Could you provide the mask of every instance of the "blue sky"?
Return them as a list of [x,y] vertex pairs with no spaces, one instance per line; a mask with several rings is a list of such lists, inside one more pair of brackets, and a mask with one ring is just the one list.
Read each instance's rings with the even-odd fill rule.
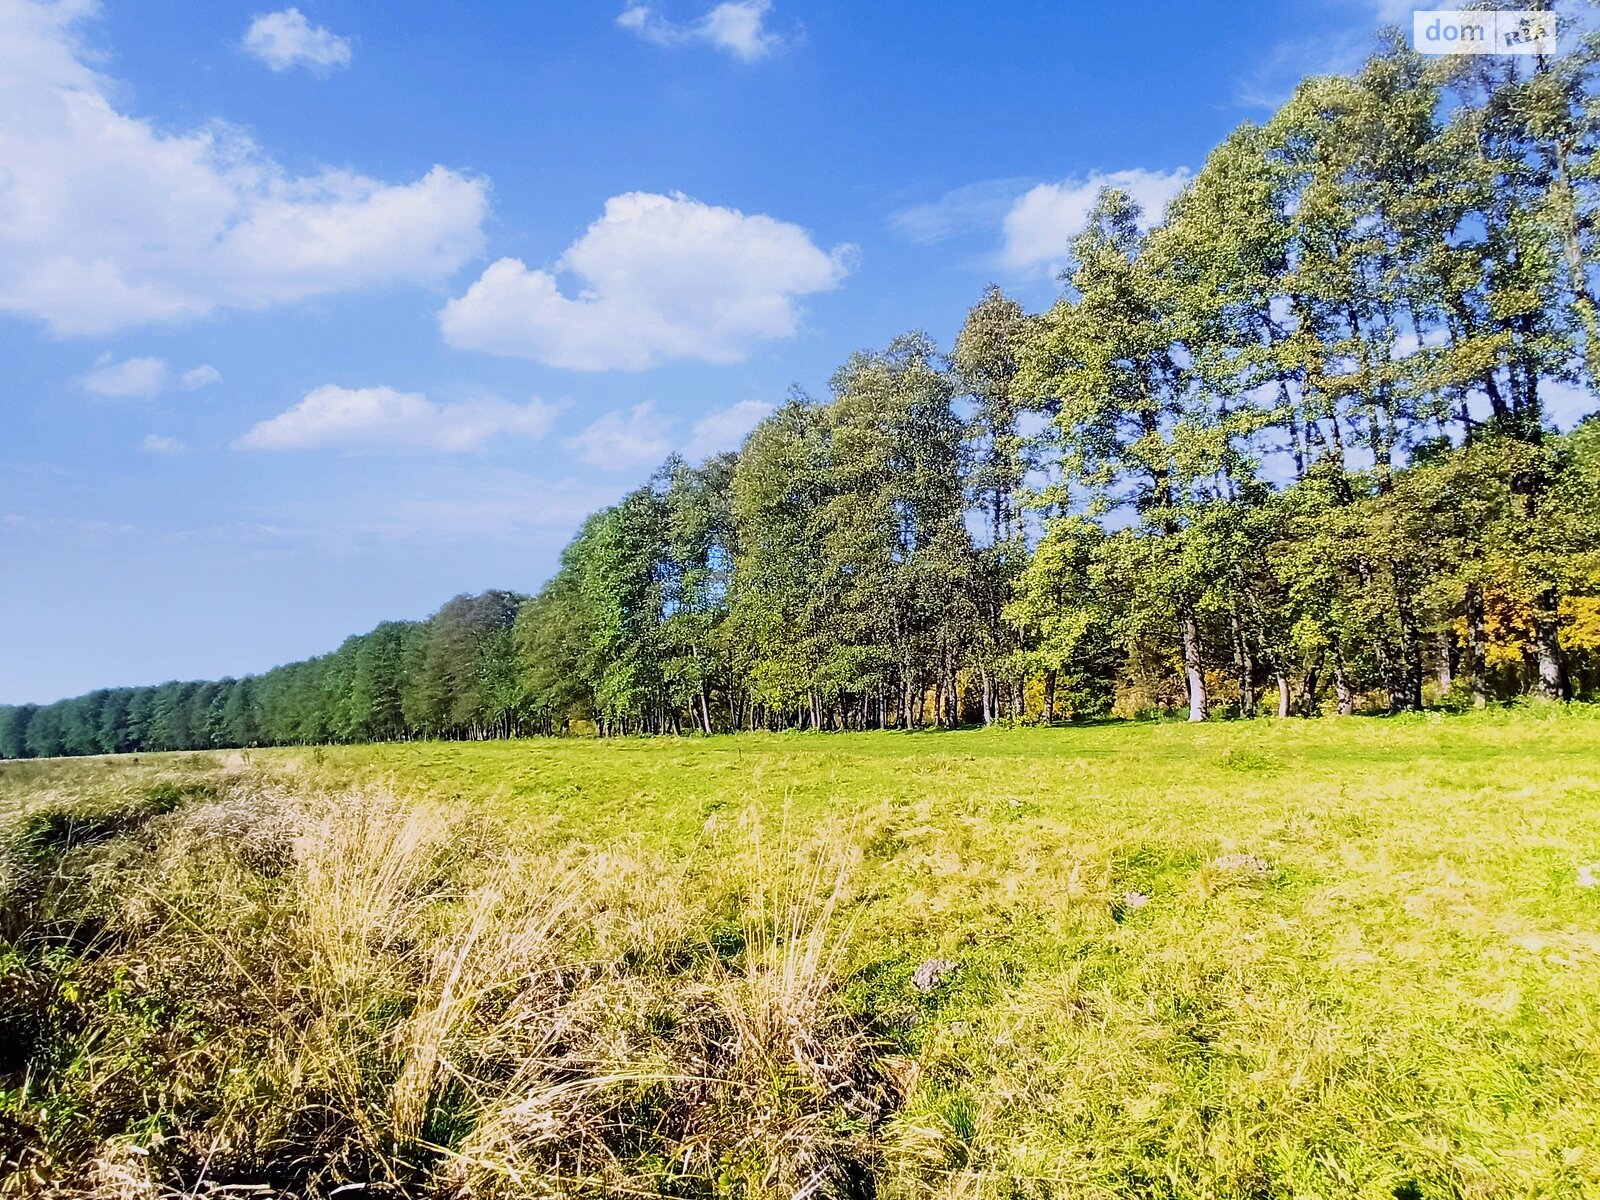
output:
[[1269,4],[975,4],[664,0],[655,5],[304,0],[295,8],[196,0],[0,0],[0,528],[0,702],[46,701],[99,686],[245,674],[322,651],[386,618],[423,616],[457,591],[537,588],[581,517],[636,484],[670,449],[700,454],[729,446],[795,383],[817,394],[847,353],[921,327],[946,344],[988,280],[1043,308],[1055,294],[1051,274],[1098,184],[1111,175],[1158,206],[1228,130],[1283,97],[1301,73],[1353,66],[1380,20],[1410,12],[1392,0],[1298,0]]

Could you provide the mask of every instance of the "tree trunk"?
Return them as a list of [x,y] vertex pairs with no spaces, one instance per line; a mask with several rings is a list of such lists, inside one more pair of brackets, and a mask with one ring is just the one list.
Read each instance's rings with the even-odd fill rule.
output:
[[1534,639],[1538,665],[1537,692],[1540,697],[1556,701],[1568,699],[1566,672],[1559,637],[1558,602],[1554,588],[1544,588],[1535,596],[1533,605]]
[[1206,687],[1203,671],[1199,624],[1193,612],[1185,610],[1181,615],[1184,667],[1187,683],[1190,722],[1205,721],[1207,714],[1207,702]]
[[1277,716],[1281,719],[1287,719],[1291,714],[1291,691],[1289,678],[1279,671],[1276,675],[1278,698]]
[[1322,667],[1322,659],[1320,658],[1308,667],[1302,680],[1302,687],[1299,707],[1302,716],[1308,718],[1316,715],[1316,695]]
[[1239,693],[1239,709],[1241,718],[1254,717],[1256,707],[1254,687],[1255,664],[1242,623],[1236,613],[1233,620]]
[[1355,699],[1354,690],[1349,675],[1348,667],[1339,640],[1335,636],[1333,643],[1335,682],[1338,716],[1352,716],[1355,711]]
[[1452,633],[1447,625],[1437,631],[1435,644],[1437,679],[1441,694],[1447,694],[1454,686],[1455,645]]
[[1044,674],[1044,701],[1043,718],[1046,725],[1052,724],[1055,719],[1055,705],[1057,686],[1057,672],[1055,668],[1048,668]]

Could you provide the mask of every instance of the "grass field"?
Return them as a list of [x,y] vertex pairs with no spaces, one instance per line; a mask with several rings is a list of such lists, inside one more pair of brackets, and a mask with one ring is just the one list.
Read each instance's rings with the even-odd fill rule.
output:
[[775,1195],[1069,1197],[1600,1197],[1600,887],[1582,887],[1580,867],[1600,859],[1600,713],[1552,708],[1455,716],[960,732],[405,745],[0,764],[0,818],[7,826],[0,1035],[28,1049],[0,1055],[0,1128],[9,1192],[159,1195],[214,1182],[319,1194],[353,1181],[418,1195]]

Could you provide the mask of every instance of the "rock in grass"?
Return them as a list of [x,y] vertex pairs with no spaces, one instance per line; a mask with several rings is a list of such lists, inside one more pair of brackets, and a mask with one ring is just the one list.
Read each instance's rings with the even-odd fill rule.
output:
[[1268,884],[1276,878],[1277,871],[1269,861],[1257,855],[1246,853],[1228,853],[1216,857],[1201,870],[1199,882],[1203,893],[1209,895],[1221,890],[1238,887],[1245,888]]
[[912,984],[919,992],[928,993],[932,991],[956,969],[957,964],[951,960],[940,958],[934,958],[926,961],[917,967],[912,976]]
[[1122,898],[1122,907],[1127,910],[1136,910],[1145,907],[1150,901],[1149,895],[1136,891],[1127,891]]
[[1577,887],[1590,888],[1600,886],[1600,862],[1581,865],[1577,867]]
[[1222,855],[1212,860],[1209,866],[1212,871],[1242,879],[1270,879],[1276,871],[1268,861],[1257,855],[1246,853],[1232,853]]

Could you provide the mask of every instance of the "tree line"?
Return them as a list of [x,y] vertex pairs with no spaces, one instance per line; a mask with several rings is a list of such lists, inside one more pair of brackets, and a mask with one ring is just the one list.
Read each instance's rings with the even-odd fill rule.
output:
[[1144,214],[1124,191],[1106,189],[1073,246],[1058,302],[1035,314],[991,286],[947,349],[916,332],[845,362],[822,399],[794,393],[732,453],[694,464],[673,456],[647,482],[585,522],[538,594],[458,596],[425,622],[389,622],[325,655],[251,678],[101,691],[52,705],[0,707],[0,756],[415,738],[474,738],[596,730],[600,735],[746,729],[865,729],[1186,711],[1189,717],[1340,714],[1587,695],[1600,684],[1600,420],[1558,434],[1546,410],[1552,396],[1594,395],[1600,366],[1595,287],[1600,164],[1592,40],[1560,57],[1422,59],[1391,37],[1356,75],[1309,77],[1271,119],[1234,130],[1162,214]]

